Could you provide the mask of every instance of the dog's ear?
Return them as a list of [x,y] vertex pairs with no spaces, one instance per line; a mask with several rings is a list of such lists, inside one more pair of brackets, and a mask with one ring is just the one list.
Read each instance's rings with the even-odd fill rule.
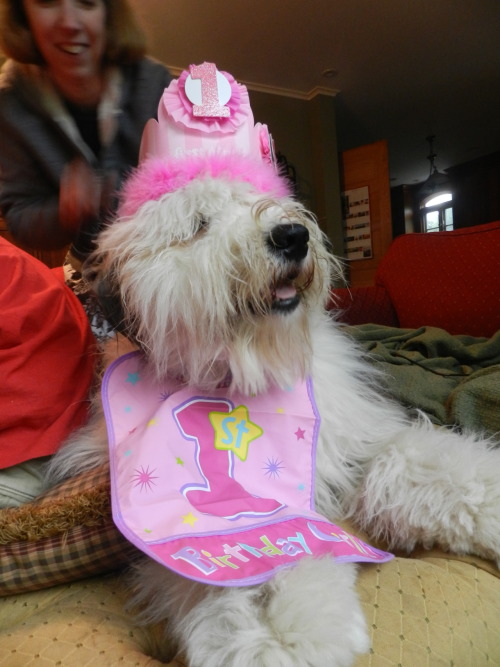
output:
[[121,300],[117,289],[113,287],[112,283],[104,279],[97,282],[94,288],[105,319],[110,323],[115,330],[126,335],[129,333]]

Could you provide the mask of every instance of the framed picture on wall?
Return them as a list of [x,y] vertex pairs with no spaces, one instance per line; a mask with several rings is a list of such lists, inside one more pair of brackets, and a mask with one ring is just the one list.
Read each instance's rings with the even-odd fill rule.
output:
[[343,217],[343,231],[345,254],[346,260],[355,260],[368,259],[372,257],[372,242],[370,212],[369,191],[368,186],[345,191],[342,195]]

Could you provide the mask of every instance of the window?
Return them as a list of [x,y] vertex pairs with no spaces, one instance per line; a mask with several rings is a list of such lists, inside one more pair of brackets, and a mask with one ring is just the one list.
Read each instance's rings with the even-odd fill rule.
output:
[[422,232],[449,231],[453,230],[453,218],[452,195],[449,191],[438,195],[432,195],[422,201],[421,205],[422,227]]

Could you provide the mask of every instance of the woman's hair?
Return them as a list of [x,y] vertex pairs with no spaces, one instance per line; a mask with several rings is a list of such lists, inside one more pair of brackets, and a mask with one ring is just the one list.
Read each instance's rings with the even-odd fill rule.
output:
[[[106,62],[116,64],[129,64],[139,60],[146,54],[146,39],[127,0],[103,0],[106,10],[107,43],[104,56]],[[31,64],[43,64],[43,60],[35,43],[23,7],[23,0],[0,0],[0,48],[5,56],[19,62]]]

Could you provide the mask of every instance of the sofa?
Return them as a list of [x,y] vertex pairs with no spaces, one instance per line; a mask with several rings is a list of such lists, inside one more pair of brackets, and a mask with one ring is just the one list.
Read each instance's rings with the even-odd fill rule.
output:
[[396,399],[412,408],[420,408],[437,424],[485,431],[494,437],[500,431],[500,221],[447,232],[404,235],[396,238],[379,264],[373,286],[332,289],[330,306],[339,313],[339,317],[373,362],[385,372],[388,390]]
[[[411,406],[425,410],[436,424],[458,423],[463,427],[486,428],[495,437],[499,403],[498,387],[500,362],[500,222],[452,232],[397,237],[380,264],[374,286],[332,289],[330,306],[335,308],[343,328],[359,342],[360,352],[387,371],[387,392]],[[108,471],[105,467],[62,484],[21,508],[0,511],[0,665],[7,667],[92,665],[177,666],[185,664],[183,656],[168,651],[157,657],[159,629],[136,627],[127,611],[122,579],[133,550],[113,525],[110,513]],[[371,634],[371,651],[358,659],[356,667],[487,666],[500,665],[500,578],[495,564],[476,557],[456,556],[437,550],[419,549],[410,554],[399,553],[387,564],[360,564],[357,586]],[[343,526],[364,539],[369,539],[350,525]],[[489,405],[488,418],[480,414],[484,402]]]
[[341,321],[354,325],[370,323],[406,328],[417,328],[423,325],[442,328],[451,334],[464,334],[477,337],[490,337],[500,329],[500,220],[486,224],[445,232],[408,234],[397,237],[381,260],[375,275],[374,285],[366,287],[340,288],[332,290],[331,306],[341,310]]

